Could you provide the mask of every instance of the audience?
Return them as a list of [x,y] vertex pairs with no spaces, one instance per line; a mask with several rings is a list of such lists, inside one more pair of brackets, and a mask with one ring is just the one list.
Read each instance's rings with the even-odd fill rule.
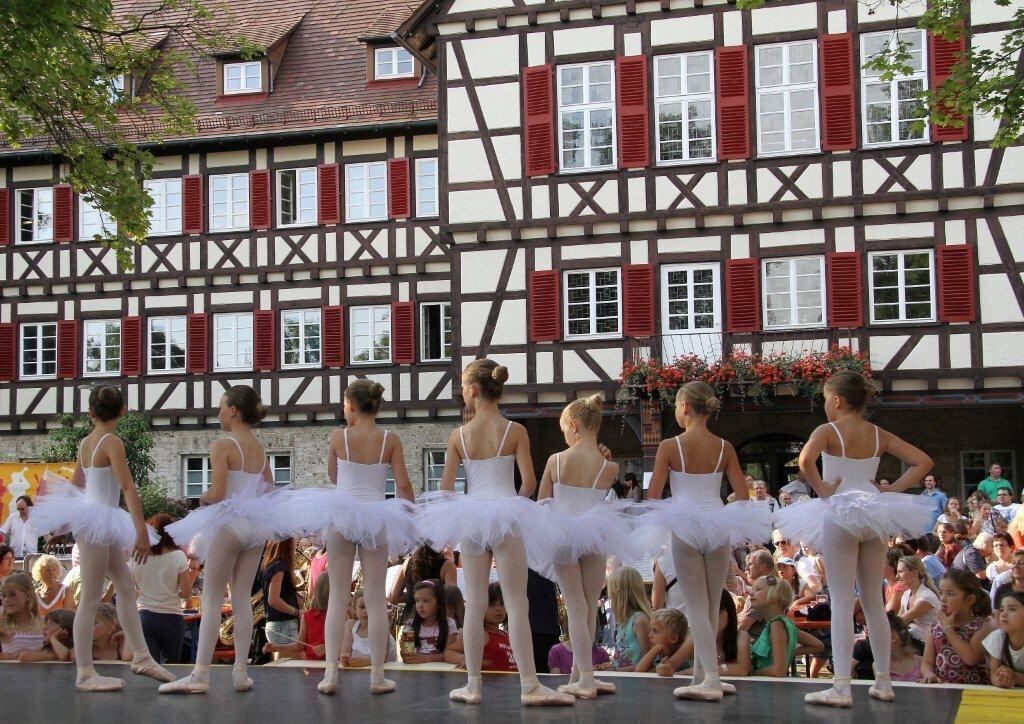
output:
[[[310,594],[307,608],[303,610],[299,622],[297,640],[283,644],[265,643],[263,652],[276,655],[282,654],[308,660],[325,661],[325,636],[326,614],[330,590],[329,574],[322,570],[315,578],[316,582]],[[341,653],[341,661],[344,666],[369,666],[369,649],[366,645],[364,654],[360,648],[360,655],[364,658],[358,662],[353,662],[353,651],[356,645],[351,638],[352,628],[357,625],[362,627],[362,636],[365,640],[366,612],[362,589],[358,589],[352,596],[355,606],[356,619],[347,619]],[[389,637],[388,660],[393,660],[395,647],[393,637]]]
[[954,524],[946,522],[940,522],[936,527],[936,534],[939,540],[939,547],[936,556],[943,565],[947,569],[951,566],[956,556],[961,551],[961,546],[957,539]]
[[988,656],[988,667],[992,685],[1002,688],[1013,688],[1024,686],[1024,593],[1013,591],[1004,596],[997,614],[998,627],[985,638],[983,645]]
[[19,653],[17,660],[22,663],[32,663],[59,660],[54,647],[54,642],[56,638],[57,645],[69,649],[73,647],[73,626],[75,615],[75,611],[64,609],[54,609],[47,613],[44,620],[44,629],[41,649],[35,650],[24,650]]
[[152,546],[150,556],[143,564],[131,559],[128,565],[139,593],[137,601],[143,631],[148,649],[157,663],[180,663],[185,630],[181,601],[189,598],[198,572],[192,575],[187,558],[164,528],[173,522],[173,518],[166,514],[158,514],[147,521],[160,538],[157,544]]
[[959,498],[951,497],[948,500],[941,514],[937,519],[937,523],[954,524],[966,519],[962,512],[962,503]]
[[76,606],[74,600],[61,580],[63,570],[58,560],[53,556],[44,554],[36,559],[32,567],[32,577],[40,585],[37,594],[37,599],[40,613],[45,616],[49,611],[61,609],[74,610]]
[[911,631],[901,618],[891,613],[887,613],[891,634],[891,646],[890,673],[892,681],[917,682],[921,677],[921,657],[915,646]]
[[552,647],[559,643],[561,636],[558,607],[558,592],[556,584],[532,569],[528,569],[527,586],[528,612],[531,631],[535,667],[538,673],[548,673],[548,655]]
[[[726,676],[746,676],[750,674],[751,653],[750,636],[747,632],[739,628],[734,598],[727,591],[723,591],[720,602],[716,640],[720,664],[720,674]],[[691,637],[687,637],[683,645],[674,653],[657,665],[657,673],[662,676],[672,676],[681,668],[684,675],[692,675],[692,660],[694,645]]]
[[[507,614],[499,582],[493,582],[488,586],[488,607],[484,615],[484,629],[487,636],[481,661],[482,671],[511,672],[518,671],[508,634],[504,627],[507,625]],[[464,668],[465,662],[464,642],[460,634],[445,653],[445,660]]]
[[991,611],[989,599],[982,590],[979,579],[965,569],[949,569],[940,582],[941,609],[926,641],[921,667],[921,683],[988,684],[988,674],[982,642],[993,629],[987,618]]
[[[129,648],[117,616],[115,607],[110,604],[102,603],[97,606],[93,636],[93,660],[97,662],[104,661],[132,661],[133,653]],[[76,661],[74,648],[64,645],[60,639],[51,637],[50,642],[55,654],[60,661]]]
[[[571,674],[574,652],[567,637],[565,640],[556,645],[549,651],[548,665],[550,674]],[[594,644],[591,651],[592,663],[595,669],[607,669],[611,661],[607,651],[602,647]]]
[[931,577],[927,572],[922,561],[915,556],[906,556],[901,559],[898,565],[898,576],[906,588],[901,598],[899,618],[908,627],[912,639],[911,644],[916,653],[923,654],[927,636],[931,627],[936,621],[940,605],[938,597],[939,592]]
[[461,590],[458,586],[451,584],[444,584],[444,591],[447,613],[456,623],[459,630],[463,628],[465,616],[465,601]]
[[650,617],[652,613],[644,588],[643,580],[636,569],[624,566],[614,570],[608,581],[608,593],[616,622],[615,647],[612,657],[612,667],[618,670],[631,671],[647,652],[650,647]]
[[[264,597],[266,623],[265,630],[268,643],[281,646],[296,642],[298,636],[300,608],[296,584],[294,559],[295,547],[295,540],[291,538],[278,542],[268,542],[262,560],[262,589]],[[275,653],[273,658],[278,659],[279,654]]]
[[[792,587],[780,577],[770,575],[759,578],[753,584],[752,602],[765,621],[765,626],[758,638],[751,644],[751,674],[757,676],[783,677],[787,675],[791,661],[797,650],[797,631],[794,623],[784,615],[792,602]],[[811,647],[819,650],[824,649],[823,644],[815,640],[817,647]]]
[[1018,549],[1013,552],[1011,569],[999,575],[992,583],[991,601],[993,610],[999,610],[1003,596],[1011,592],[1024,593],[1024,549]]
[[920,559],[928,573],[934,581],[939,579],[946,569],[946,567],[934,554],[936,548],[937,542],[933,535],[928,534],[911,540],[907,542],[914,550],[914,555]]
[[988,533],[981,533],[971,542],[965,542],[961,550],[954,559],[950,569],[965,570],[982,580],[987,582],[986,570],[987,566],[986,559],[992,552],[992,535]]
[[[654,669],[682,648],[687,639],[689,627],[686,617],[681,611],[673,608],[657,609],[651,616],[650,623],[650,640],[651,646],[641,659],[635,664],[634,670],[638,672],[648,672]],[[692,658],[692,643],[691,653],[689,658]]]
[[30,575],[23,572],[14,572],[7,576],[0,586],[4,606],[0,621],[0,660],[17,660],[20,652],[40,649],[43,644],[44,621],[39,612],[38,601]]
[[999,515],[1008,523],[1013,519],[1022,505],[1013,502],[1012,493],[1009,489],[1002,488],[997,491],[996,502],[992,510]]
[[458,629],[455,621],[448,617],[442,583],[438,579],[421,581],[414,586],[414,612],[411,623],[413,647],[411,651],[402,650],[402,661],[409,664],[427,663],[445,661],[445,650],[455,641]]
[[396,604],[404,601],[408,609],[412,609],[415,586],[423,580],[441,580],[444,585],[455,585],[457,581],[457,570],[454,563],[428,545],[422,545],[411,553],[406,559],[394,580],[389,596],[389,602]]
[[2,584],[3,580],[13,572],[15,561],[15,556],[13,548],[3,543],[0,547],[0,584]]

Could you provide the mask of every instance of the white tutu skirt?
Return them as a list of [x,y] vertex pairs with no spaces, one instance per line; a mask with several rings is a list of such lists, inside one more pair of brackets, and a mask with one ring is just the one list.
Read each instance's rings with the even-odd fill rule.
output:
[[[131,549],[136,539],[135,528],[129,513],[124,509],[86,500],[85,490],[62,478],[47,472],[45,479],[46,494],[37,498],[31,512],[32,525],[38,530],[59,535],[71,532],[77,541],[96,546],[118,546]],[[151,546],[159,542],[159,537],[151,527],[146,526]]]
[[279,504],[281,494],[286,491],[279,490],[262,495],[249,491],[226,498],[220,502],[195,509],[180,520],[166,526],[165,530],[179,546],[186,546],[190,555],[202,562],[206,561],[213,543],[221,532],[226,529],[238,539],[244,551],[262,545],[271,540],[282,540],[288,536],[277,535],[274,523],[274,507]]
[[346,491],[335,488],[307,488],[285,491],[275,512],[277,535],[284,537],[300,537],[316,533],[335,532],[346,540],[368,549],[377,549],[386,544],[389,555],[404,555],[418,547],[420,540],[415,517],[415,505],[404,499],[390,499],[369,501],[358,499]]
[[823,544],[823,528],[826,520],[839,526],[862,542],[874,539],[887,539],[892,536],[902,535],[918,538],[930,529],[934,515],[934,504],[930,498],[902,493],[886,493],[858,490],[834,494],[828,498],[804,499],[775,512],[776,527],[789,539],[806,544],[821,552]]
[[642,557],[644,550],[637,543],[633,535],[634,525],[638,519],[627,511],[636,504],[626,500],[604,501],[581,513],[574,512],[546,500],[543,504],[551,527],[556,534],[556,542],[549,555],[552,565],[563,565],[577,562],[584,556],[595,555],[605,557],[615,556],[632,559]]
[[725,545],[736,547],[749,543],[766,543],[771,539],[772,527],[772,515],[767,505],[757,501],[735,501],[720,507],[710,507],[702,508],[680,498],[644,501],[639,507],[643,512],[637,525],[636,536],[638,543],[652,555],[661,555],[670,536],[675,536],[689,546],[703,553],[709,553]]

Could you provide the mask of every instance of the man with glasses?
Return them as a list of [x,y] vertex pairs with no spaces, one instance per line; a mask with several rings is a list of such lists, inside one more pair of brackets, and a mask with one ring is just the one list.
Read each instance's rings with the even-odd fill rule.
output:
[[30,509],[33,504],[30,497],[24,495],[17,498],[16,503],[16,511],[12,512],[0,529],[15,553],[16,558],[21,559],[26,556],[38,553],[38,532],[32,527],[30,519]]
[[1009,523],[1013,520],[1021,506],[1013,501],[1011,491],[1005,488],[1000,488],[997,492],[997,501],[992,510],[1000,515]]

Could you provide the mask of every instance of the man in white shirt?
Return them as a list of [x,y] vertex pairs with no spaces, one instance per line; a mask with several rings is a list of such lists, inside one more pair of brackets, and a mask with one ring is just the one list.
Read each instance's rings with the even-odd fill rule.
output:
[[791,502],[796,503],[802,499],[810,497],[810,486],[800,478],[796,478],[780,489],[780,493],[788,493],[791,499]]
[[767,504],[769,510],[773,512],[780,507],[777,500],[768,494],[767,489],[767,483],[761,479],[754,482],[754,488],[755,500]]
[[29,512],[32,505],[31,497],[21,495],[16,501],[16,511],[12,512],[0,529],[15,553],[15,557],[20,559],[28,555],[38,553],[38,542],[39,534],[31,525]]
[[1000,515],[1009,523],[1014,517],[1021,506],[1017,503],[1013,503],[1010,491],[1004,488],[1000,488],[997,493],[997,500],[996,504],[992,506],[993,511]]

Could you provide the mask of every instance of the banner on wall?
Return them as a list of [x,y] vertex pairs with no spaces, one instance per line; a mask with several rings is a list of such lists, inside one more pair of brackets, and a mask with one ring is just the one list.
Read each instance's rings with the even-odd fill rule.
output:
[[5,521],[9,514],[13,510],[16,499],[24,494],[33,498],[46,492],[40,488],[44,473],[48,471],[63,478],[70,480],[74,474],[76,462],[38,463],[0,463],[0,522]]

